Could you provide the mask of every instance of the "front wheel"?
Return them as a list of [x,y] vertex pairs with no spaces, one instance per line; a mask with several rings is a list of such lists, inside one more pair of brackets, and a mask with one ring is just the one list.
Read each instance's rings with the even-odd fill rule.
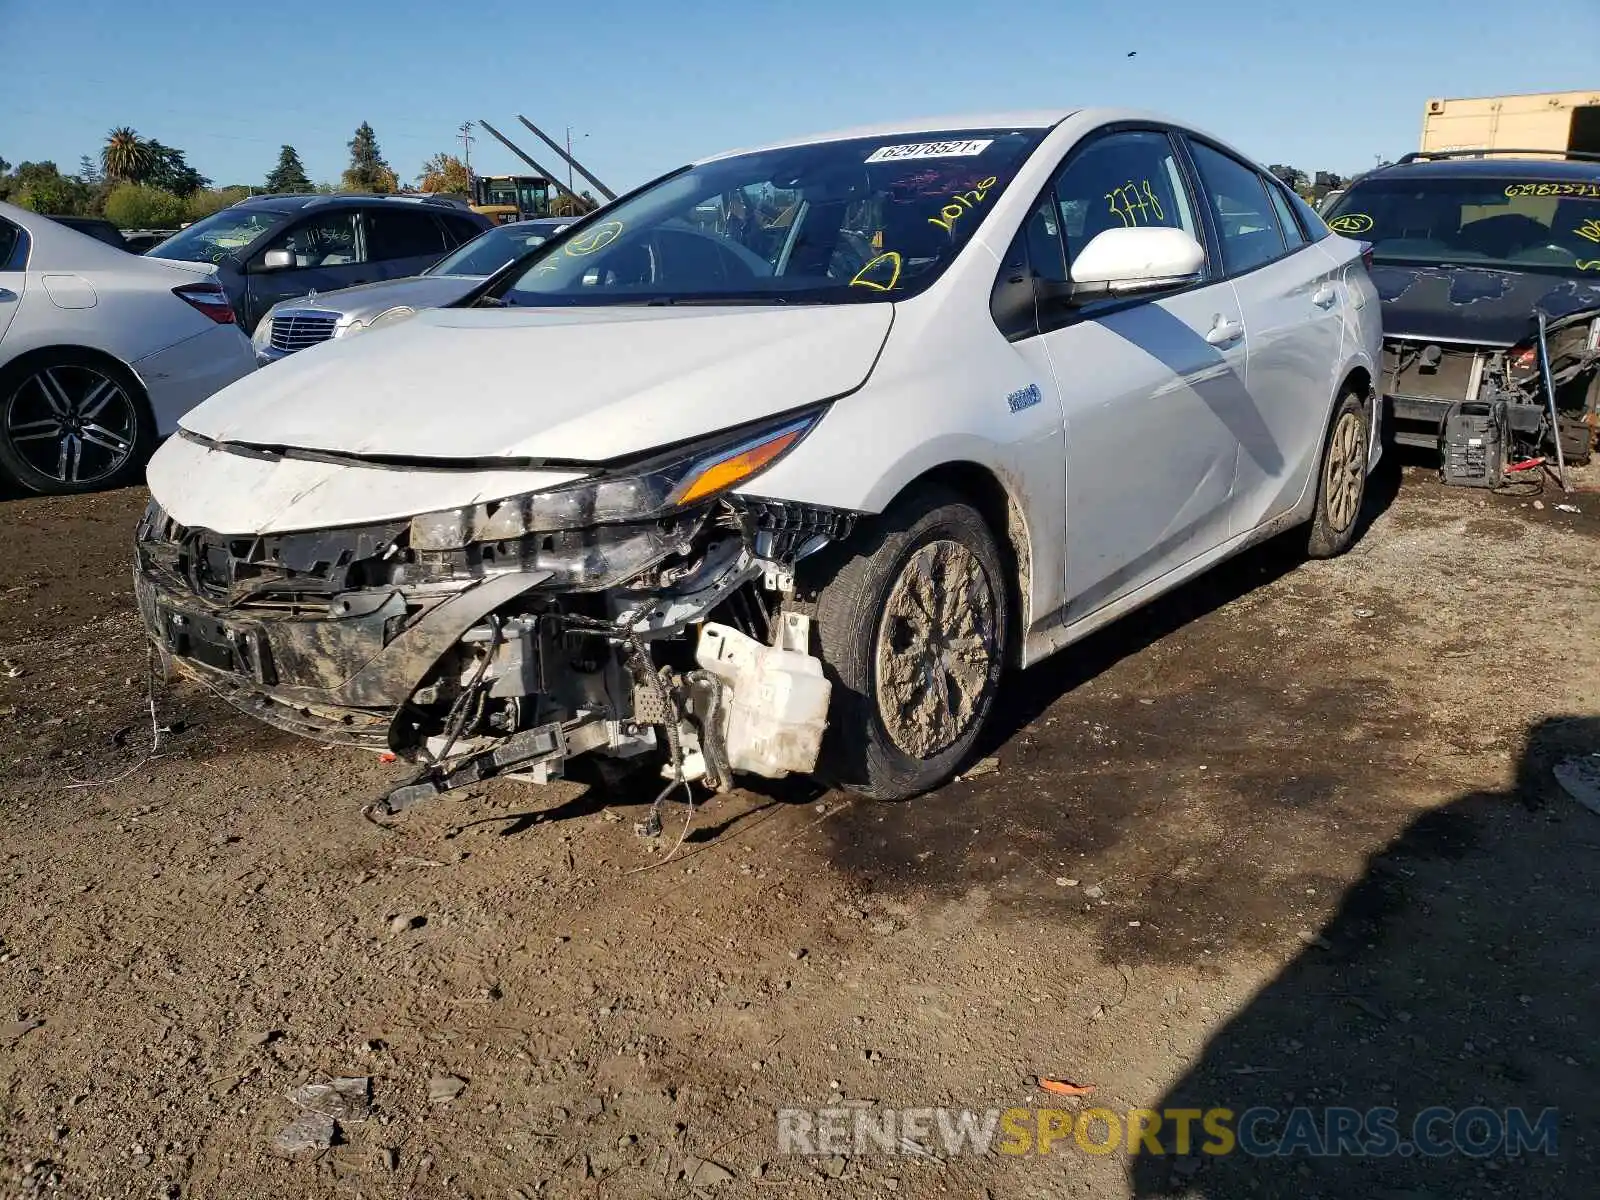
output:
[[74,494],[133,482],[155,446],[155,430],[138,381],[123,367],[88,355],[65,351],[33,359],[0,375],[0,466],[25,488],[44,494]]
[[1308,554],[1315,558],[1330,558],[1343,553],[1353,541],[1358,528],[1365,498],[1369,449],[1369,416],[1367,407],[1355,393],[1345,393],[1336,409],[1319,468],[1317,497],[1308,543]]
[[820,771],[832,782],[878,800],[903,800],[943,783],[965,762],[991,714],[1005,662],[1009,624],[1003,560],[984,518],[958,495],[930,486],[908,495],[861,531],[851,557],[839,564],[817,595],[817,626],[823,662],[834,688]]

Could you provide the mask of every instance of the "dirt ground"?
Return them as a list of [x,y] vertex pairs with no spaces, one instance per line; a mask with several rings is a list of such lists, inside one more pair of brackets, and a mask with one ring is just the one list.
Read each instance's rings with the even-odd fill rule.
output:
[[[904,805],[875,805],[800,784],[739,792],[704,807],[678,857],[660,867],[684,816],[673,808],[661,848],[633,835],[646,796],[504,782],[419,806],[388,830],[361,815],[399,767],[280,736],[183,682],[156,689],[160,755],[150,762],[144,652],[129,592],[130,532],[143,492],[0,505],[0,1196],[437,1197],[935,1196],[1448,1197],[1597,1195],[1600,1041],[1600,819],[1563,796],[1549,770],[1565,754],[1600,750],[1600,492],[1540,501],[1440,488],[1425,468],[1389,466],[1373,526],[1345,558],[1306,563],[1288,538],[1265,546],[1012,682],[990,748],[999,769]],[[781,1155],[773,1112],[842,1101],[866,1107],[1381,1105],[1560,1109],[1559,1153],[1515,1158],[1185,1158],[1086,1154],[1067,1140],[1046,1156]],[[370,1077],[372,1111],[313,1162],[279,1158],[270,1141],[298,1112],[287,1093],[326,1076]],[[1091,1100],[1045,1097],[1038,1074],[1096,1086]]]

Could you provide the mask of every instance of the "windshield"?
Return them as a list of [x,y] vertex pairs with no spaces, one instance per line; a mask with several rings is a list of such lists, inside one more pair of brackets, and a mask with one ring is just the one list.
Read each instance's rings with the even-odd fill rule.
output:
[[427,270],[423,274],[487,277],[517,258],[544,243],[565,225],[531,225],[513,224],[490,229],[468,242]]
[[1567,182],[1507,175],[1496,178],[1380,178],[1353,186],[1328,213],[1327,222],[1334,231],[1373,243],[1375,261],[1443,265],[1489,266],[1573,276],[1600,275],[1600,183]]
[[502,302],[514,305],[586,305],[695,302],[822,303],[902,298],[930,284],[964,246],[1045,130],[997,130],[879,136],[775,149],[715,160],[685,170],[616,205],[549,246],[499,291]]
[[225,258],[244,249],[280,222],[287,214],[281,211],[253,209],[246,211],[224,210],[191,225],[149,250],[148,256],[184,261],[219,263]]

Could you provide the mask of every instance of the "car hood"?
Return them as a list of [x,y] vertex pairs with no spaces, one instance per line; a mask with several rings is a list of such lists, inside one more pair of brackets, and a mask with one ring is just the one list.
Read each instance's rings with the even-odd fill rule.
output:
[[218,441],[363,455],[437,460],[506,458],[605,461],[734,426],[853,391],[868,377],[893,321],[892,304],[861,303],[798,307],[594,307],[532,310],[436,309],[365,334],[312,347],[225,388],[181,419],[183,428]]
[[1381,300],[1385,336],[1472,343],[1485,346],[1510,347],[1532,336],[1536,328],[1536,310],[1542,309],[1552,320],[1579,311],[1600,308],[1600,281],[1565,279],[1547,274],[1472,267],[1407,266],[1381,263],[1371,267],[1370,274]]
[[322,309],[364,320],[396,306],[406,305],[420,309],[440,307],[458,301],[484,281],[479,277],[440,275],[436,276],[415,276],[377,281],[282,301],[273,308],[273,312],[286,309]]

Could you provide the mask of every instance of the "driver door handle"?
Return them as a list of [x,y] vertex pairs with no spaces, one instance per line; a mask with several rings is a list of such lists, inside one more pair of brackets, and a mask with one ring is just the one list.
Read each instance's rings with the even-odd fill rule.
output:
[[1206,335],[1206,341],[1213,346],[1226,346],[1239,339],[1244,334],[1244,327],[1241,323],[1217,314],[1212,327]]
[[1324,309],[1331,307],[1337,301],[1337,292],[1331,283],[1324,283],[1312,296],[1313,303]]

